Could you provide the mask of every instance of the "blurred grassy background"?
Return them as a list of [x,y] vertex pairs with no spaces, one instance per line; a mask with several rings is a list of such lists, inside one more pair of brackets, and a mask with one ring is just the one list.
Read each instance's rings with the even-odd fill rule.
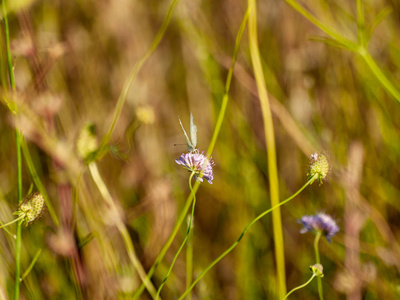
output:
[[[288,290],[304,282],[311,276],[308,267],[315,262],[312,233],[301,235],[298,220],[302,215],[325,211],[337,220],[341,230],[331,244],[321,240],[320,251],[325,275],[323,282],[327,299],[351,298],[353,290],[361,290],[364,299],[394,299],[399,297],[400,277],[399,217],[400,213],[400,106],[382,87],[364,63],[355,54],[312,40],[324,34],[283,1],[258,1],[259,41],[274,119],[281,199],[288,197],[305,183],[309,154],[324,149],[330,156],[332,168],[329,180],[319,188],[315,183],[282,209]],[[112,120],[112,113],[124,83],[132,68],[151,44],[168,9],[169,1],[38,1],[23,2],[9,14],[11,42],[18,101],[27,107],[19,113],[27,118],[18,123],[27,140],[34,165],[60,220],[60,227],[55,226],[49,214],[33,225],[23,229],[22,273],[39,249],[43,250],[34,268],[21,285],[22,299],[130,299],[141,282],[129,261],[124,244],[98,190],[77,154],[76,145],[79,133],[87,123],[94,123],[99,140],[105,135]],[[179,1],[163,40],[134,81],[110,142],[110,151],[98,163],[99,170],[122,215],[143,266],[148,269],[166,241],[189,192],[186,172],[173,161],[187,149],[174,143],[184,143],[178,115],[187,129],[191,110],[198,128],[198,149],[207,150],[219,110],[238,28],[246,8],[246,3],[231,0],[217,1]],[[233,79],[227,112],[213,156],[215,162],[213,186],[203,182],[198,192],[194,226],[194,278],[235,240],[250,220],[269,207],[268,168],[260,107],[252,71],[247,36],[245,31]],[[244,238],[235,251],[220,262],[194,289],[193,299],[275,299],[277,294],[271,219],[268,214]],[[392,10],[376,28],[368,49],[386,75],[395,83],[400,79],[400,47],[399,42],[400,4],[393,0],[364,1],[367,24],[372,24],[383,8]],[[13,120],[7,106],[0,107],[1,118],[0,221],[8,222],[17,207],[16,158]],[[304,1],[305,8],[355,42],[357,35],[355,2],[339,1]],[[14,241],[2,231],[0,241],[0,296],[5,299],[12,296],[14,265]],[[185,290],[185,257],[182,253],[162,293],[164,299],[174,299]],[[158,287],[185,234],[184,227],[153,277],[154,286]],[[3,99],[9,97],[5,50],[2,45],[0,72]],[[293,300],[317,298],[317,286],[314,282],[292,296]],[[29,190],[32,179],[24,162],[23,171],[24,194]],[[95,237],[85,245],[79,247],[91,233]],[[144,292],[142,299],[151,298]]]

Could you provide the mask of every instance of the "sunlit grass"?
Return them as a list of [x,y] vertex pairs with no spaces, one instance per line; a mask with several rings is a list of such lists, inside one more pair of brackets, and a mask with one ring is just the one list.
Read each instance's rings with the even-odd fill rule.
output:
[[[15,222],[0,229],[0,299],[155,299],[158,290],[161,299],[281,299],[290,291],[289,299],[339,299],[353,295],[368,299],[395,299],[399,297],[400,248],[399,237],[400,156],[399,61],[400,45],[397,36],[400,6],[392,1],[366,1],[325,3],[320,1],[244,2],[220,1],[37,1],[2,1],[3,16],[0,58],[1,108],[0,226]],[[213,185],[188,179],[191,175],[174,161],[186,150],[185,141],[179,123],[188,124],[191,111],[197,126],[197,149],[215,161]],[[331,215],[341,228],[330,243],[311,234],[301,234],[300,217],[322,212]],[[25,227],[14,213],[21,210],[20,202],[38,191],[46,202],[46,212]],[[314,177],[315,168],[309,168],[321,151],[329,158],[328,178]],[[191,212],[194,220],[192,230],[186,230]],[[323,266],[323,279],[315,266],[318,262]],[[190,210],[195,198],[196,208]]]

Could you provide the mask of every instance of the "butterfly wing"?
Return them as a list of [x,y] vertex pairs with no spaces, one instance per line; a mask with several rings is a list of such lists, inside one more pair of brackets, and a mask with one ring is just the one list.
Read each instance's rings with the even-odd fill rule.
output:
[[193,119],[193,116],[191,112],[190,121],[190,127],[191,143],[190,147],[193,148],[189,151],[194,151],[196,149],[197,141],[197,127],[198,126],[194,125]]
[[179,117],[178,117],[181,127],[185,136],[186,141],[187,145],[187,147],[188,151],[192,151],[191,142],[185,130],[181,121]]

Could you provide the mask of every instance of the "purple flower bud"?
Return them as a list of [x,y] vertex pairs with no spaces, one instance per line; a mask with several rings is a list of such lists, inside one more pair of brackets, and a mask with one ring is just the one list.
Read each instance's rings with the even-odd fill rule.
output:
[[213,178],[213,169],[212,169],[215,164],[211,157],[209,160],[204,154],[204,152],[200,153],[198,151],[195,151],[182,154],[179,159],[174,160],[176,163],[183,166],[191,172],[194,172],[196,180],[203,182],[203,178],[207,180],[211,185]]
[[300,231],[300,233],[305,233],[311,231],[318,231],[322,233],[326,237],[329,242],[331,242],[331,238],[339,231],[339,228],[335,221],[328,215],[324,213],[317,213],[319,214],[308,216],[303,216],[300,221],[304,227]]

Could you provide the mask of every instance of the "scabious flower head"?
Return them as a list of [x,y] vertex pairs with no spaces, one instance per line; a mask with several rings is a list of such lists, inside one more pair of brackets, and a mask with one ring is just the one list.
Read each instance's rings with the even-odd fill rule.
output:
[[330,243],[332,238],[339,230],[339,228],[335,221],[328,215],[324,213],[317,213],[319,214],[308,216],[303,216],[300,221],[304,227],[300,231],[300,233],[305,233],[311,231],[321,232],[325,236]]
[[330,168],[329,166],[329,162],[326,155],[322,153],[315,153],[310,155],[310,165],[308,174],[309,178],[310,179],[316,175],[320,185],[321,185],[323,181],[327,176],[329,172]]
[[197,150],[192,152],[184,153],[179,157],[181,158],[174,160],[177,164],[181,165],[191,172],[194,172],[196,180],[203,182],[203,178],[207,180],[211,185],[213,178],[213,167],[215,164],[213,160],[206,157],[203,152],[199,153]]
[[38,218],[39,218],[43,211],[44,211],[45,205],[45,201],[43,195],[39,193],[33,193],[29,195],[19,207],[19,208],[14,214],[18,216],[18,217],[22,217],[21,222],[25,222],[27,226],[32,223]]

